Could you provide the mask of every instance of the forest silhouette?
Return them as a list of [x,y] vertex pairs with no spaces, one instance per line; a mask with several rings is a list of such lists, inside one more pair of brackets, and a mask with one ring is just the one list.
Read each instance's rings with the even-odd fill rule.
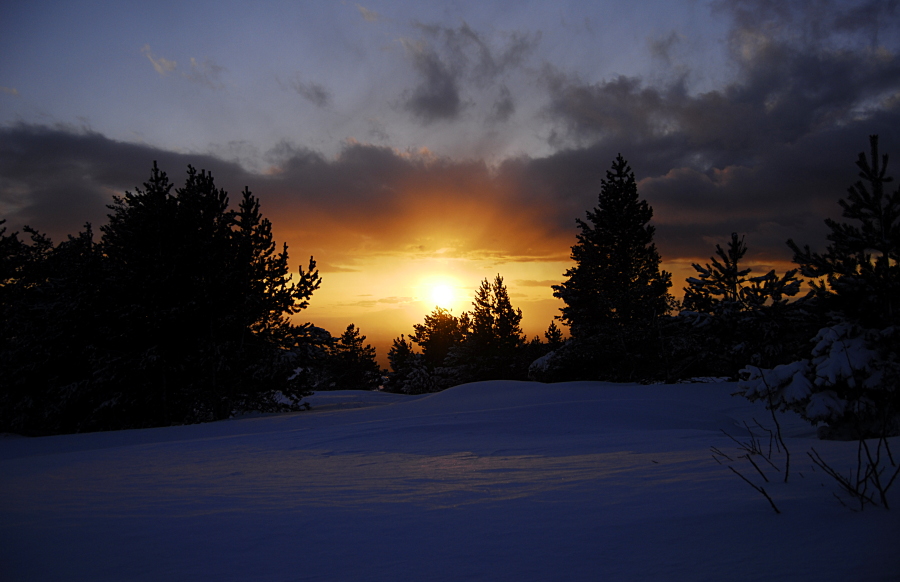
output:
[[828,245],[822,254],[788,240],[797,269],[756,274],[742,262],[749,247],[737,232],[686,280],[681,303],[670,294],[672,282],[654,242],[653,209],[639,195],[633,171],[620,154],[602,181],[597,205],[578,220],[571,266],[551,289],[565,305],[542,337],[527,338],[521,329],[522,311],[513,306],[502,275],[481,281],[469,309],[457,316],[439,306],[394,341],[387,355],[391,370],[380,370],[374,349],[353,323],[339,337],[313,324],[295,322],[323,283],[312,257],[292,275],[287,245],[278,247],[259,200],[245,188],[235,209],[209,173],[189,167],[183,187],[176,188],[154,162],[148,182],[114,199],[98,240],[90,224],[58,244],[29,226],[21,234],[0,229],[0,378],[0,432],[43,434],[158,426],[218,420],[246,412],[301,411],[304,397],[316,391],[355,389],[421,394],[482,380],[677,382],[704,377],[739,379],[742,393],[829,427],[822,435],[900,434],[900,334],[895,333],[900,319],[900,190],[889,191],[888,156],[878,154],[878,136],[870,136],[870,153],[858,155],[859,179],[839,202],[845,222],[827,219]]

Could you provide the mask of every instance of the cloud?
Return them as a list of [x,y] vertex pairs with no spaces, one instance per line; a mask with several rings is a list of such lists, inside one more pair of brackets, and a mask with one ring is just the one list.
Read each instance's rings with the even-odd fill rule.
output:
[[[493,105],[492,115],[495,120],[503,121],[513,113],[513,103],[508,90],[500,81],[503,76],[522,66],[540,42],[541,34],[516,32],[494,35],[490,38],[463,23],[457,29],[438,25],[416,24],[423,37],[416,40],[405,39],[401,41],[419,79],[418,85],[403,93],[403,107],[423,124],[456,120],[466,108],[474,104],[462,96],[466,89],[479,92],[500,84],[500,97]],[[491,42],[498,38],[501,42]]]
[[[556,123],[550,141],[557,147],[575,147],[599,141],[620,141],[659,145],[669,142],[671,151],[679,148],[715,167],[748,162],[774,145],[791,143],[811,133],[853,122],[881,106],[880,102],[900,92],[900,62],[896,55],[897,35],[892,36],[893,47],[872,46],[856,37],[848,39],[842,30],[848,26],[839,5],[827,2],[802,4],[809,9],[798,9],[799,4],[740,1],[719,3],[720,10],[727,11],[734,24],[727,38],[734,78],[719,89],[698,94],[691,92],[685,74],[667,83],[651,85],[639,77],[620,75],[591,84],[547,64],[540,77],[550,99],[543,114]],[[671,35],[652,50],[666,56],[677,37]],[[879,26],[897,29],[896,17]],[[828,5],[827,11],[815,7]]]
[[190,70],[182,74],[184,77],[193,82],[201,84],[214,89],[218,89],[224,86],[220,80],[221,74],[225,69],[209,59],[205,59],[202,61],[197,61],[193,56],[190,60]]
[[404,47],[412,59],[414,67],[420,77],[420,82],[416,87],[404,95],[404,108],[424,124],[429,124],[439,120],[452,120],[458,117],[464,106],[460,97],[459,72],[443,60],[432,48],[421,42],[404,42]]
[[500,88],[499,95],[494,103],[493,108],[489,117],[489,121],[500,122],[505,122],[512,116],[515,111],[515,103],[508,88],[504,84]]
[[[224,86],[220,80],[222,72],[226,70],[210,59],[205,59],[201,61],[191,57],[187,70],[183,70],[180,76],[190,81],[218,90]],[[154,56],[149,45],[144,45],[140,52],[145,55],[152,64],[158,74],[165,76],[179,68],[176,61]]]
[[141,53],[145,55],[152,64],[157,73],[164,76],[173,71],[177,68],[177,62],[160,57],[156,58],[152,53],[149,45],[145,44],[141,49]]
[[0,86],[0,92],[15,96],[19,95],[18,89],[10,87]]
[[[577,229],[574,221],[596,205],[602,179],[615,156],[621,152],[635,169],[640,195],[653,205],[657,244],[665,262],[683,265],[705,259],[733,232],[745,234],[753,264],[778,264],[791,256],[783,242],[788,238],[820,248],[825,244],[823,218],[840,218],[839,200],[858,176],[853,163],[870,134],[880,134],[882,152],[900,153],[900,69],[897,16],[882,7],[878,24],[830,2],[789,5],[734,0],[717,4],[733,24],[727,36],[731,75],[714,90],[693,91],[686,75],[655,82],[628,74],[590,81],[549,64],[538,69],[551,152],[540,156],[521,155],[495,162],[442,157],[425,150],[401,150],[348,140],[335,157],[285,141],[262,156],[270,166],[265,173],[253,173],[214,156],[188,155],[112,140],[88,130],[19,125],[0,129],[0,204],[13,226],[27,222],[56,236],[76,231],[85,220],[102,222],[110,197],[143,182],[155,158],[177,184],[187,163],[213,171],[218,183],[235,196],[246,185],[260,197],[264,214],[273,218],[276,236],[290,244],[294,259],[312,254],[330,270],[352,269],[356,257],[379,255],[479,260],[492,263],[567,260]],[[488,37],[465,26],[448,28],[419,26],[422,39],[403,41],[420,83],[406,95],[406,110],[422,123],[456,120],[469,107],[480,107],[478,119],[526,116],[515,109],[506,75],[523,71],[535,36]],[[380,122],[372,121],[372,134],[387,138]],[[850,20],[837,19],[819,5],[836,9]],[[658,48],[660,55],[672,49],[664,41]]]
[[303,82],[299,77],[295,77],[290,84],[293,89],[302,97],[318,107],[325,107],[330,104],[332,97],[331,93],[328,89],[321,85],[313,82]]
[[114,141],[88,129],[75,129],[63,126],[52,127],[19,124],[0,128],[0,207],[14,229],[27,224],[50,234],[57,240],[78,231],[84,223],[103,224],[113,196],[141,185],[147,179],[154,160],[158,160],[160,167],[169,171],[171,179],[177,183],[188,163],[211,170],[218,179],[232,180],[243,173],[239,166],[211,156],[174,153],[144,145]]
[[363,18],[368,22],[375,22],[380,19],[380,15],[373,11],[369,10],[358,4],[356,6]]

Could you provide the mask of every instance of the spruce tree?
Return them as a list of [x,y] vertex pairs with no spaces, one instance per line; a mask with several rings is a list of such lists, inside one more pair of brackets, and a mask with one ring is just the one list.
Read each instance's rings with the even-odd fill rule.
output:
[[512,307],[508,292],[501,275],[497,274],[493,282],[484,279],[476,293],[472,303],[473,309],[470,315],[470,326],[466,334],[465,341],[479,350],[495,357],[506,358],[522,343],[523,339],[520,324],[522,317],[522,311]]
[[433,368],[443,365],[445,359],[451,348],[458,345],[463,340],[464,328],[459,319],[448,310],[440,307],[436,307],[431,314],[425,316],[423,323],[413,325],[414,332],[409,335],[409,340],[419,346],[422,350],[422,355],[427,365]]
[[548,346],[551,351],[563,345],[564,341],[561,329],[556,325],[555,321],[551,321],[551,322],[544,334]]
[[601,183],[598,206],[587,212],[587,221],[576,219],[580,232],[570,254],[576,265],[566,271],[567,281],[553,287],[555,296],[566,302],[559,320],[568,325],[572,338],[581,339],[629,328],[646,326],[668,312],[671,299],[667,292],[671,284],[671,274],[660,270],[660,256],[653,242],[655,228],[649,224],[653,213],[647,201],[639,199],[634,174],[625,160],[619,155]]
[[400,338],[396,338],[392,341],[392,345],[388,353],[388,358],[390,370],[386,375],[384,386],[385,391],[399,393],[406,392],[406,381],[413,366],[415,360],[420,359],[421,355],[415,353],[411,342],[406,339],[405,335],[401,334]]
[[31,229],[32,244],[24,244],[0,232],[0,310],[4,316],[20,314],[2,323],[0,370],[5,386],[27,387],[27,392],[4,392],[0,406],[0,424],[20,430],[63,432],[153,426],[218,419],[246,410],[273,411],[294,408],[309,390],[307,371],[331,338],[325,331],[308,324],[295,326],[288,317],[305,307],[320,283],[314,260],[293,279],[289,271],[287,248],[276,254],[269,222],[261,217],[258,202],[247,189],[237,212],[229,208],[227,192],[216,187],[212,174],[189,167],[184,187],[176,189],[154,163],[150,178],[142,188],[115,197],[101,239],[95,243],[91,228],[57,245]]
[[855,223],[839,222],[829,218],[825,222],[830,231],[827,238],[830,243],[822,254],[811,251],[808,245],[801,248],[791,239],[787,243],[794,252],[794,262],[798,264],[803,275],[819,282],[812,285],[818,297],[835,309],[859,320],[864,326],[881,328],[900,323],[900,187],[889,193],[886,187],[894,178],[887,176],[888,154],[879,157],[877,135],[871,135],[870,140],[870,160],[863,151],[858,155],[859,180],[849,188],[847,198],[839,201],[843,217]]
[[351,323],[331,347],[329,360],[330,376],[330,388],[336,390],[376,390],[380,387],[382,379],[382,372],[376,360],[376,350],[369,344],[365,344],[366,338],[355,325]]
[[670,327],[678,327],[678,322],[687,329],[677,330],[673,345],[683,345],[693,355],[678,354],[678,360],[694,360],[674,365],[695,375],[735,377],[740,368],[750,363],[757,365],[776,365],[794,358],[808,338],[803,305],[787,303],[800,289],[801,281],[796,278],[797,270],[789,270],[780,278],[773,269],[763,275],[751,276],[752,268],[742,266],[742,261],[748,250],[743,238],[733,232],[726,249],[716,244],[716,255],[706,265],[692,264],[698,276],[688,278],[679,321],[671,323]]
[[462,343],[450,352],[447,367],[451,369],[455,383],[494,379],[513,379],[524,378],[527,365],[517,366],[518,351],[524,342],[521,326],[522,310],[513,308],[502,276],[498,274],[492,283],[484,278],[472,301],[473,310],[462,314],[460,321],[464,336]]
[[789,240],[788,244],[803,275],[812,279],[813,302],[832,320],[815,335],[807,358],[769,369],[749,365],[743,372],[742,391],[750,399],[764,399],[770,406],[794,410],[811,422],[820,424],[820,436],[831,438],[866,438],[900,434],[900,334],[896,331],[900,318],[900,187],[890,193],[885,186],[893,180],[887,174],[888,155],[879,156],[877,135],[869,138],[870,156],[861,151],[856,162],[860,179],[848,189],[848,197],[839,201],[844,218],[854,222],[848,223],[827,219],[829,245],[824,253],[816,253]]

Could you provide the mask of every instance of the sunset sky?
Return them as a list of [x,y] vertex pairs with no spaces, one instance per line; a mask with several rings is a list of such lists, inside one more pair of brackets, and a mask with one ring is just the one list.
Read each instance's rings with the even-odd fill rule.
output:
[[787,238],[824,248],[824,217],[840,218],[837,202],[856,179],[855,159],[873,133],[881,134],[882,150],[900,155],[900,5],[892,1],[652,0],[637,2],[437,2],[433,1],[193,2],[8,0],[0,4],[0,214],[14,230],[27,223],[59,240],[88,222],[103,225],[110,198],[145,182],[154,160],[179,185],[188,164],[209,170],[235,200],[246,185],[260,198],[278,240],[289,244],[293,267],[314,255],[325,280],[303,317],[337,334],[354,321],[384,355],[391,338],[407,332],[435,306],[434,287],[450,288],[454,314],[467,309],[480,280],[502,274],[529,336],[542,333],[559,310],[549,285],[562,282],[577,229],[574,221],[596,204],[601,180],[618,152],[628,159],[639,181],[639,193],[653,205],[657,244],[679,296],[692,261],[706,260],[734,231],[745,235],[755,269],[788,268]]

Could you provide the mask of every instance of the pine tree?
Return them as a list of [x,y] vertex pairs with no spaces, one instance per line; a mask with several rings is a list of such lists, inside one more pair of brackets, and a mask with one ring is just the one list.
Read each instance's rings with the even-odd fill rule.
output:
[[662,346],[658,327],[661,318],[669,312],[674,302],[667,289],[671,286],[671,274],[660,270],[660,257],[653,242],[655,228],[649,224],[653,213],[647,202],[639,199],[634,174],[620,154],[602,181],[598,206],[587,212],[587,221],[577,220],[580,232],[570,254],[576,265],[565,271],[566,281],[553,287],[554,295],[565,302],[558,319],[569,326],[571,339],[551,357],[543,358],[541,365],[528,373],[542,381],[562,381],[579,379],[628,381],[656,379],[667,376],[660,368]]
[[518,352],[524,341],[520,324],[522,317],[522,310],[513,308],[502,276],[498,274],[492,283],[484,278],[472,301],[473,311],[461,314],[460,324],[464,334],[461,344],[450,352],[446,367],[451,369],[453,381],[457,383],[493,379],[513,379],[524,378],[527,363],[518,366]]
[[870,159],[862,151],[856,162],[861,179],[848,189],[848,197],[839,201],[843,217],[858,223],[850,224],[827,219],[829,245],[823,254],[812,252],[809,246],[800,247],[792,239],[787,242],[803,275],[812,278],[814,299],[833,320],[816,334],[809,357],[770,369],[750,365],[743,371],[742,392],[750,399],[764,399],[770,406],[793,410],[814,423],[821,423],[820,436],[832,438],[866,438],[900,434],[900,335],[897,331],[900,305],[900,188],[889,194],[884,187],[893,180],[887,174],[888,155],[879,156],[877,135],[870,137]]
[[522,311],[512,307],[508,292],[501,275],[497,274],[492,284],[485,278],[476,292],[472,305],[473,309],[470,315],[470,325],[465,337],[465,341],[479,350],[497,357],[508,357],[514,349],[522,343],[523,339],[520,324],[522,317]]
[[587,213],[587,222],[577,219],[580,230],[571,255],[576,264],[565,272],[567,279],[563,284],[553,286],[554,295],[565,302],[560,318],[569,328],[573,338],[586,338],[617,329],[650,325],[657,318],[668,312],[670,300],[668,289],[671,285],[670,274],[659,269],[661,259],[653,242],[655,228],[648,224],[652,217],[652,210],[646,201],[639,199],[634,174],[620,154],[602,182],[598,206]]
[[839,201],[843,217],[858,224],[841,223],[831,219],[824,221],[830,230],[827,238],[830,242],[824,254],[812,252],[808,245],[801,248],[791,239],[787,243],[794,252],[794,262],[798,264],[804,276],[815,279],[824,277],[825,281],[813,285],[817,295],[836,309],[860,320],[865,326],[881,328],[900,323],[900,187],[892,193],[886,192],[886,185],[893,181],[893,177],[887,176],[888,154],[879,157],[877,134],[870,138],[870,161],[862,151],[857,160],[860,180],[848,189],[848,197]]
[[733,232],[726,249],[716,244],[716,255],[704,266],[692,264],[698,276],[688,278],[680,318],[688,329],[677,330],[679,344],[689,338],[696,365],[684,366],[696,375],[734,377],[741,367],[749,363],[756,365],[774,365],[788,361],[796,356],[805,339],[804,315],[800,305],[788,306],[788,298],[798,294],[801,283],[795,276],[797,271],[792,269],[779,278],[774,269],[761,276],[750,276],[752,269],[743,267],[741,262],[748,250],[743,238]]
[[377,390],[382,382],[382,372],[376,360],[376,353],[375,348],[365,342],[366,338],[355,325],[351,323],[332,346],[330,350],[329,366],[330,370],[330,388],[336,390]]
[[463,340],[464,328],[459,319],[452,315],[450,311],[437,306],[432,313],[425,316],[423,324],[414,324],[414,332],[409,335],[409,340],[419,346],[422,350],[422,355],[427,365],[433,368],[443,365],[449,351]]
[[562,331],[553,320],[550,324],[544,335],[547,341],[547,345],[551,351],[561,346],[564,342]]
[[28,393],[4,393],[0,424],[8,425],[15,419],[23,429],[58,432],[152,426],[225,418],[240,410],[274,411],[295,408],[308,392],[308,362],[320,357],[331,336],[318,327],[292,324],[288,317],[304,308],[321,282],[313,259],[295,282],[288,268],[287,248],[276,254],[269,222],[261,217],[257,200],[246,189],[238,212],[229,208],[227,192],[216,187],[212,175],[189,166],[184,187],[176,189],[155,163],[145,187],[115,197],[99,243],[94,241],[91,228],[57,245],[31,229],[32,244],[22,244],[0,233],[2,283],[0,293],[3,315],[19,313],[17,320],[4,321],[0,366],[5,386],[28,386]]
[[388,353],[388,358],[390,369],[386,375],[384,386],[385,391],[399,393],[406,392],[406,381],[414,364],[414,360],[421,358],[421,354],[416,354],[413,349],[412,343],[406,339],[405,335],[401,334],[400,338],[396,338],[392,341],[392,345]]

